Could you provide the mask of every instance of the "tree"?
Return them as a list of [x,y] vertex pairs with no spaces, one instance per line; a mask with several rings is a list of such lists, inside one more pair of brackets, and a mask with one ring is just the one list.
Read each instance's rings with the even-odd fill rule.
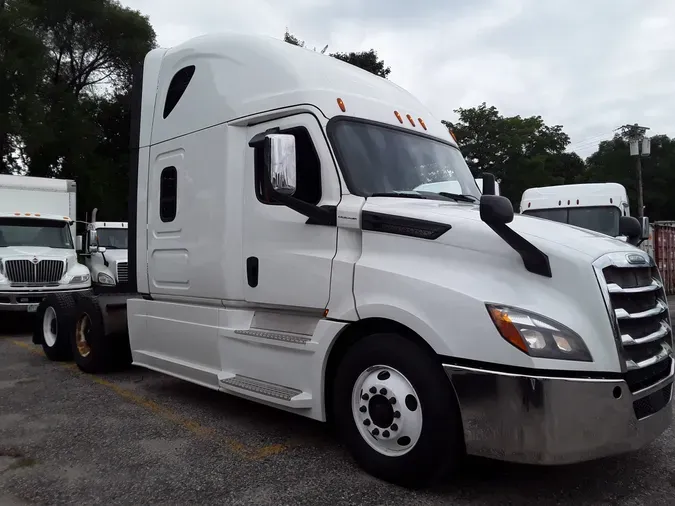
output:
[[49,58],[41,80],[41,89],[37,97],[44,109],[44,121],[35,124],[23,135],[24,155],[31,175],[72,177],[80,170],[91,170],[84,167],[84,150],[94,147],[92,113],[95,108],[90,101],[115,91],[120,92],[130,87],[131,70],[134,63],[142,60],[147,52],[155,46],[155,34],[147,18],[136,11],[123,7],[115,0],[67,0],[57,3],[50,0],[12,0],[29,6],[34,14],[27,22],[42,44]]
[[10,0],[0,0],[0,173],[20,172],[22,164],[20,153],[26,129],[30,124],[39,124],[43,118],[44,109],[36,98],[39,92],[42,77],[47,60],[44,46],[31,28],[30,21],[36,13],[34,8],[25,2]]
[[[668,220],[675,218],[675,202],[672,198],[672,189],[675,185],[675,141],[664,134],[651,137],[651,153],[649,157],[643,160],[643,186],[645,213],[652,220]],[[599,145],[598,150],[587,159],[588,167],[586,177],[587,182],[616,182],[621,184],[626,188],[633,213],[636,214],[637,196],[637,179],[635,167],[635,160],[630,154],[628,142],[619,135],[615,135],[613,139],[603,142]]]
[[540,116],[524,117],[519,116],[507,117],[502,116],[495,107],[483,103],[477,107],[456,109],[460,120],[456,123],[442,122],[453,131],[470,168],[475,177],[480,177],[481,172],[492,172],[500,182],[501,193],[510,199],[517,209],[523,191],[529,187],[572,182],[581,178],[584,172],[583,161],[576,155],[563,152],[570,141],[560,125],[550,126],[546,125]]
[[[379,59],[377,53],[373,48],[367,51],[343,53],[339,52],[329,54],[330,56],[356,66],[380,77],[387,78],[392,70],[386,66],[384,61]],[[285,42],[301,47],[305,48],[305,42],[299,39],[286,30],[284,37]]]

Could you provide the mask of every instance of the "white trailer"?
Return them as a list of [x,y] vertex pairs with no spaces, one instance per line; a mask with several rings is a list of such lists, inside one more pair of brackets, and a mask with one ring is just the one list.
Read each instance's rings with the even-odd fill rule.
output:
[[[173,48],[150,51],[134,87],[129,238],[130,283],[138,293],[127,297],[128,346],[136,365],[321,421],[332,420],[358,463],[375,476],[400,484],[419,486],[460,465],[464,453],[535,464],[573,463],[642,448],[670,426],[673,371],[670,319],[658,270],[647,255],[630,244],[578,228],[516,214],[507,198],[480,193],[457,145],[443,125],[414,97],[394,84],[348,64],[273,39],[249,35],[225,34],[199,37]],[[78,367],[92,373],[111,367],[114,338],[107,335],[103,297],[77,296],[72,342]],[[422,184],[447,181],[460,186],[455,196],[415,191]],[[619,226],[631,239],[639,233],[638,220],[622,215]],[[485,173],[482,184],[489,189],[494,179]]]

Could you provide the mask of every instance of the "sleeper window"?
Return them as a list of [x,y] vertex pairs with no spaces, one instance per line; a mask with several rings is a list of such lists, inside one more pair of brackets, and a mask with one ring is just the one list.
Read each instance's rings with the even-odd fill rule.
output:
[[177,206],[177,171],[175,167],[171,166],[163,169],[160,176],[160,218],[162,222],[170,222],[174,220],[176,216]]

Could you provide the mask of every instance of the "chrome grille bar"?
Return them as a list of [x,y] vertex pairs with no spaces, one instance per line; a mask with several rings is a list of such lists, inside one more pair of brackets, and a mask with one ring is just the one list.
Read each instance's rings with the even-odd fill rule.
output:
[[41,260],[36,263],[30,260],[25,260],[6,260],[5,263],[6,276],[13,285],[25,286],[36,285],[53,284],[58,283],[65,273],[66,262],[63,260]]

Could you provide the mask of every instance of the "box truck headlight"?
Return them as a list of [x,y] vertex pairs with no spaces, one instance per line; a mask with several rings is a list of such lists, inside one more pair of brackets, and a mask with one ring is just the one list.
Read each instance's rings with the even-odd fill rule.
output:
[[99,283],[103,285],[115,285],[115,280],[109,275],[105,273],[99,273],[97,277],[98,284]]
[[582,361],[592,361],[591,355],[581,337],[573,331],[559,323],[536,314],[524,310],[502,305],[486,304],[489,314],[502,337],[511,344],[523,352],[533,357]]
[[89,274],[85,274],[81,275],[73,276],[69,283],[72,284],[78,284],[87,282],[89,280],[90,276]]

